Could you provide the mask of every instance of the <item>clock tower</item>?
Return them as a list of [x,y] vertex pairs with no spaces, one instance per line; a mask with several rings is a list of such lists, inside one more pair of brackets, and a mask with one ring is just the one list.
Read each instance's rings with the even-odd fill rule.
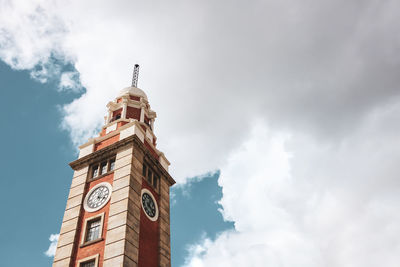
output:
[[169,162],[163,153],[157,149],[157,139],[154,133],[154,121],[157,115],[150,107],[146,94],[137,87],[137,81],[139,66],[135,65],[132,86],[121,90],[116,98],[107,104],[108,114],[99,136],[91,139],[79,147],[80,151],[78,159],[70,163],[74,172],[52,267],[134,267],[170,267],[170,208],[169,189],[175,182],[168,172]]

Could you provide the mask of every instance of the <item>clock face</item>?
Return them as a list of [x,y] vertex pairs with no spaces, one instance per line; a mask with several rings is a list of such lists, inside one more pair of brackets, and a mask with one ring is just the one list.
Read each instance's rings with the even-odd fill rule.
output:
[[158,208],[155,199],[149,190],[145,189],[142,190],[141,198],[142,206],[145,213],[150,220],[155,221],[157,220],[158,216]]
[[87,194],[84,201],[84,206],[85,210],[89,212],[93,212],[98,210],[102,208],[108,201],[110,199],[112,188],[110,184],[106,182],[104,182],[97,185],[90,190]]
[[90,194],[88,199],[87,202],[88,207],[93,208],[97,208],[101,206],[104,204],[108,197],[110,193],[108,187],[104,186],[101,186],[97,188]]
[[156,214],[156,210],[154,201],[153,200],[149,194],[145,193],[142,196],[142,200],[143,208],[149,217],[154,218]]

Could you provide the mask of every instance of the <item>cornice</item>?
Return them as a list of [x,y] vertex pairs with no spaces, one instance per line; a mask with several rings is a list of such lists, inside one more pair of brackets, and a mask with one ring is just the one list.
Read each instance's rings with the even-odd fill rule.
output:
[[83,157],[69,163],[72,169],[77,170],[87,165],[93,164],[93,163],[97,162],[99,158],[108,157],[113,155],[120,148],[132,144],[143,152],[147,159],[149,159],[162,173],[166,178],[171,187],[175,182],[175,181],[156,158],[151,154],[141,141],[137,135],[132,135],[117,142],[101,149]]

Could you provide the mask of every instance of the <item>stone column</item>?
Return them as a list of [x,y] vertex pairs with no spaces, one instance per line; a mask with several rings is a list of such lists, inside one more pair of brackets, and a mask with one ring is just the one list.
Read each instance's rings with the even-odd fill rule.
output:
[[170,220],[169,213],[170,215],[169,189],[169,185],[165,178],[160,178],[160,202],[159,209],[160,207],[159,225],[160,229],[159,248],[160,261],[159,266],[162,267],[171,267],[171,259],[170,254],[171,256],[170,243]]
[[106,125],[108,122],[109,124],[112,118],[112,113],[114,113],[110,110],[109,109],[108,114]]
[[140,122],[144,122],[144,107],[145,106],[141,105],[141,111],[140,118]]
[[154,133],[154,119],[151,119],[150,121],[151,129]]
[[110,202],[110,206],[104,255],[104,262],[103,267],[113,267],[117,266],[132,267],[137,267],[138,261],[139,237],[140,206],[141,172],[143,155],[131,146],[122,150],[117,154],[114,173],[113,190]]
[[122,101],[123,105],[122,114],[121,113],[121,118],[126,119],[127,107],[128,101],[127,99],[123,99]]
[[73,245],[76,237],[76,232],[78,224],[78,220],[82,204],[83,195],[89,167],[87,166],[83,168],[74,172],[70,192],[68,198],[60,233],[56,251],[54,258],[53,267],[62,267],[69,266],[71,259],[73,249]]

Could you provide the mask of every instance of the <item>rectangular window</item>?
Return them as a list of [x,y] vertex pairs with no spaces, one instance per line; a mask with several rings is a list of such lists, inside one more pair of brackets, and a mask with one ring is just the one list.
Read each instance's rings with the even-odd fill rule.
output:
[[92,261],[87,261],[80,264],[80,267],[95,267],[95,260],[90,260]]
[[97,239],[100,238],[100,232],[101,222],[101,218],[95,218],[97,219],[88,222],[87,225],[87,229],[85,241],[86,242],[92,241]]
[[151,185],[152,182],[152,177],[153,173],[152,173],[151,169],[148,169],[148,173],[147,180]]
[[109,171],[110,171],[114,170],[115,166],[115,159],[111,159],[109,165]]
[[98,267],[99,262],[99,254],[97,254],[78,260],[78,262],[77,267]]
[[142,174],[143,176],[148,182],[150,184],[156,189],[157,189],[159,182],[160,177],[157,173],[153,172],[153,171],[145,162],[143,165],[143,169]]
[[98,176],[98,165],[94,165],[92,168],[92,178],[94,178]]
[[157,188],[159,177],[158,175],[154,174],[153,179],[153,187],[156,188]]
[[[85,219],[83,226],[83,232],[82,232],[80,245],[81,247],[86,246],[88,246],[99,241],[103,240],[102,237],[102,231],[104,224],[104,212],[102,213]],[[85,262],[87,261],[82,261]]]
[[142,175],[145,177],[147,177],[147,167],[144,163],[143,166]]
[[96,163],[91,166],[91,179],[99,178],[114,170],[115,166],[115,157],[108,159],[105,161],[101,162],[101,164],[97,163]]
[[100,175],[107,173],[107,162],[102,162],[104,163],[101,163],[100,168],[100,172],[101,170]]

